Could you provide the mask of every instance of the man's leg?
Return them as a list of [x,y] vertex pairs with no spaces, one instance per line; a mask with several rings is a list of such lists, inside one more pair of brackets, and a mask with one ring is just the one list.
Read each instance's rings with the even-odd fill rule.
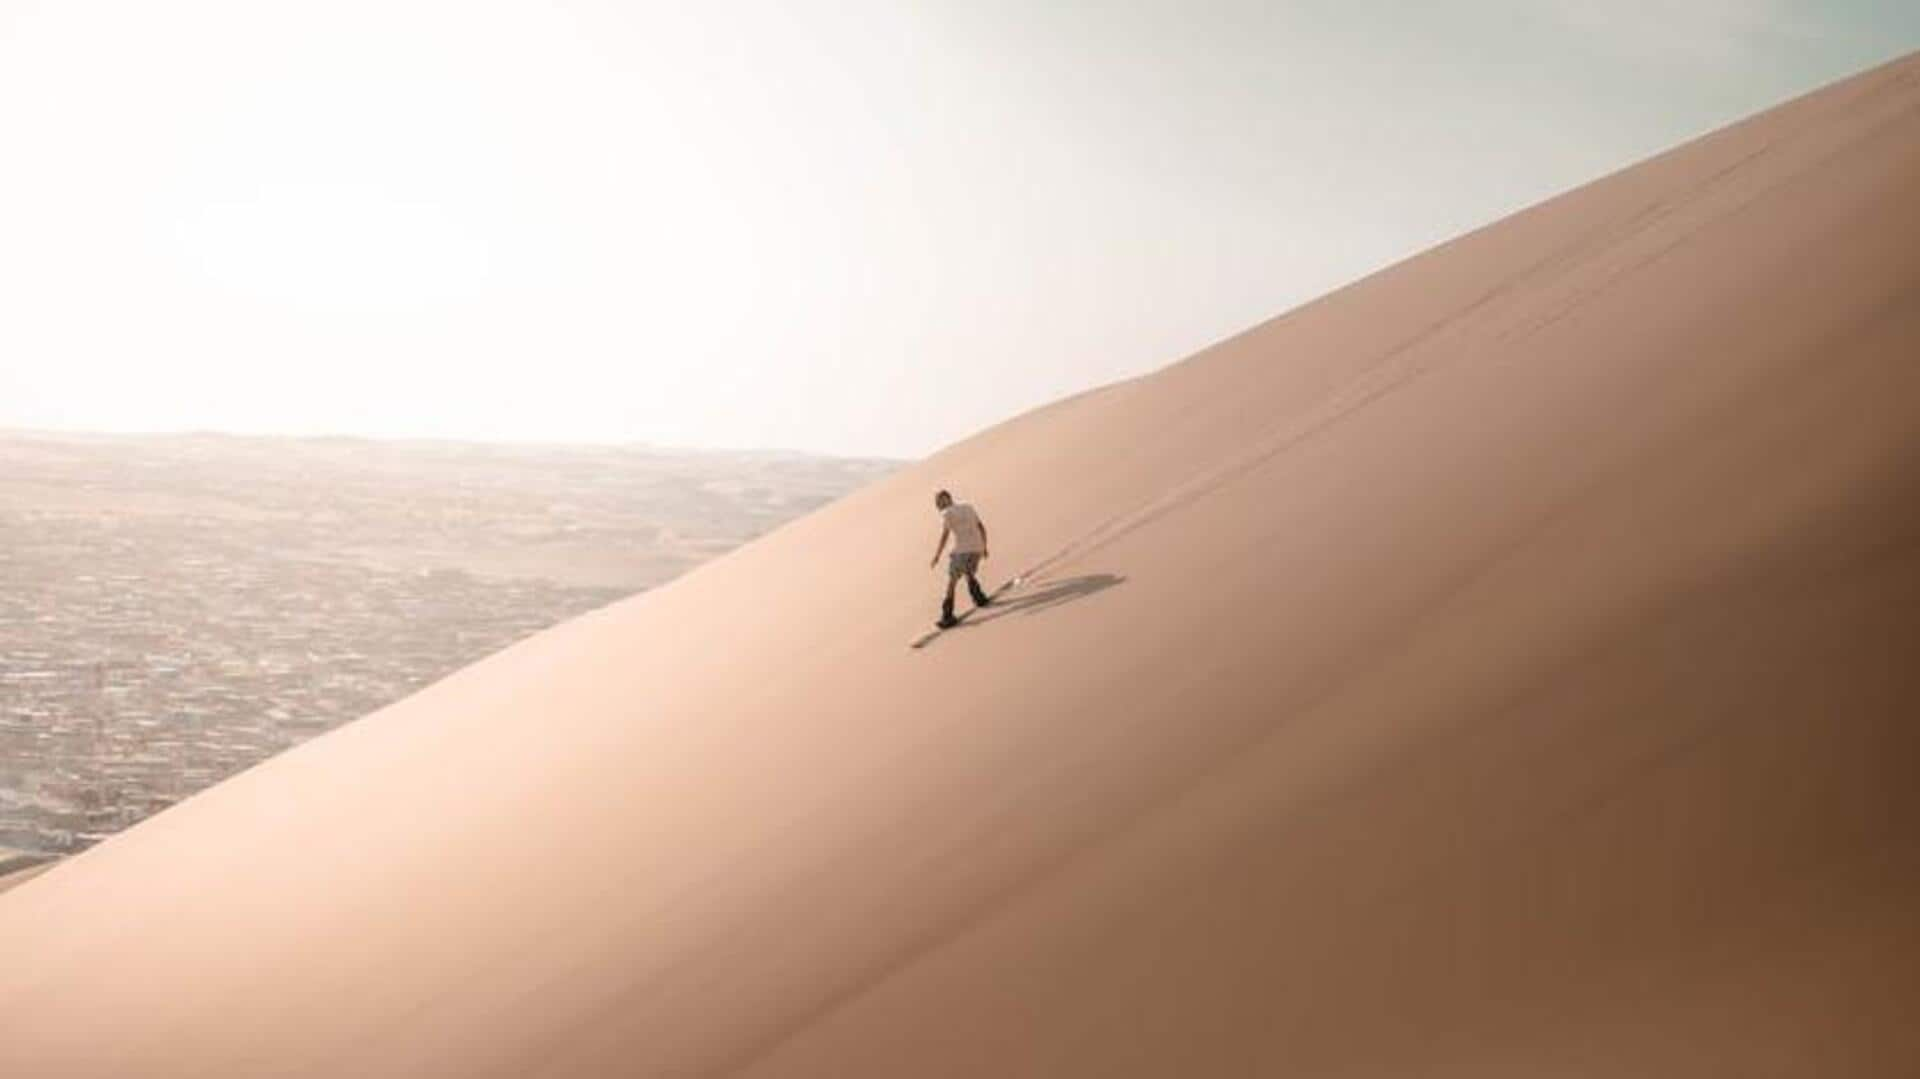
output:
[[941,619],[942,623],[951,622],[954,618],[955,591],[958,579],[956,575],[950,573],[943,602]]
[[972,598],[976,606],[983,607],[989,605],[989,598],[983,589],[974,572],[970,571],[967,574],[967,583]]

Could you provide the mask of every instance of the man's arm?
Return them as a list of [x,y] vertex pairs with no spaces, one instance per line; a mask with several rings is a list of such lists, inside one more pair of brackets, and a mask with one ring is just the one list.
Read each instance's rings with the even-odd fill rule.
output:
[[950,533],[950,529],[943,525],[941,535],[935,552],[929,564],[931,566],[936,566],[939,560],[941,554],[945,549]]
[[979,525],[982,546],[981,557],[983,560],[987,558],[990,545],[987,529],[982,518],[979,518],[976,514],[976,519]]

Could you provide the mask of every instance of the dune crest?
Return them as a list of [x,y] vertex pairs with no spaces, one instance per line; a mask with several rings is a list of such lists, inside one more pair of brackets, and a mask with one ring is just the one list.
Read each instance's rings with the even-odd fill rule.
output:
[[[0,896],[0,1075],[293,1075],[1003,1076],[1916,1074],[1912,973],[1920,956],[1920,789],[1920,663],[1920,65],[1912,56],[1777,108],[1423,254],[1169,368],[1010,420],[647,594],[568,623],[212,789]],[[1021,572],[1004,605],[913,651],[936,607],[931,492],[942,485],[977,503],[993,534],[988,586]]]

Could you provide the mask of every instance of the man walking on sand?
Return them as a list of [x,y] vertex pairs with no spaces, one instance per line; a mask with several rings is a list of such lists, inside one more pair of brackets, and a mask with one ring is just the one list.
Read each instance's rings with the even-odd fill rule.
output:
[[941,490],[935,496],[935,505],[943,519],[943,530],[930,566],[936,566],[951,536],[954,545],[948,561],[948,578],[939,626],[944,629],[959,623],[954,614],[955,591],[959,579],[964,576],[976,607],[986,607],[991,603],[976,577],[979,563],[988,556],[987,531],[977,512],[970,504],[955,501],[949,491]]

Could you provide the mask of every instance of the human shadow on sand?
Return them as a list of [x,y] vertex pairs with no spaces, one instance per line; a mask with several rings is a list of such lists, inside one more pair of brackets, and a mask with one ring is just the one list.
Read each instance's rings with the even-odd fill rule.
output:
[[1049,582],[1037,591],[1022,593],[1017,592],[996,600],[986,609],[968,618],[962,625],[977,626],[1016,614],[1033,615],[1069,602],[1095,594],[1124,582],[1126,577],[1098,572]]
[[996,620],[1014,615],[1034,615],[1072,601],[1092,595],[1122,583],[1127,579],[1123,576],[1105,573],[1084,575],[1052,581],[1033,591],[1005,591],[1005,585],[996,590],[992,603],[984,609],[976,608],[962,614],[960,623],[943,631],[937,630],[927,633],[913,642],[914,649],[924,647],[943,633],[977,627]]

